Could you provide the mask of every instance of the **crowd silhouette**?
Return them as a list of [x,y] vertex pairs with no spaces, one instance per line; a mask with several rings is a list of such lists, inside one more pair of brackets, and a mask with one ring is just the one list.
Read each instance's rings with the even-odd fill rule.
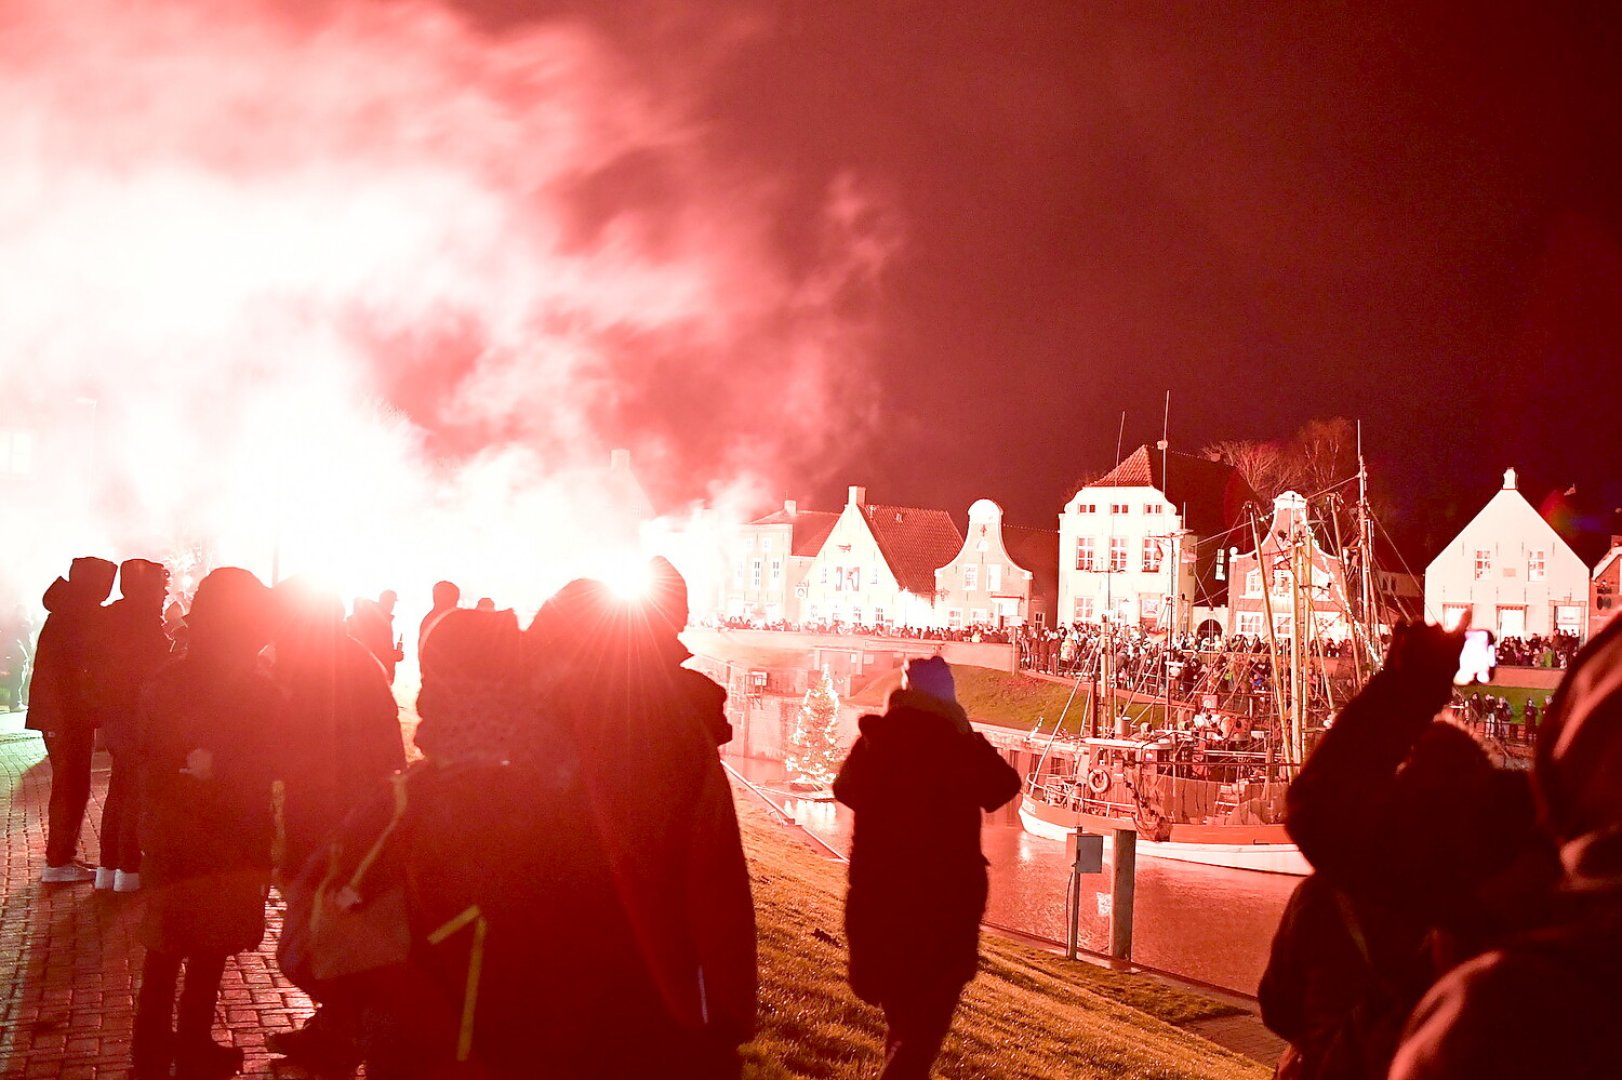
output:
[[[298,578],[269,588],[244,569],[215,569],[183,605],[158,562],[80,558],[45,592],[46,619],[33,645],[21,615],[14,654],[33,671],[6,688],[44,739],[52,770],[44,883],[144,895],[131,1058],[136,1077],[221,1078],[240,1071],[242,1050],[212,1041],[221,976],[231,955],[261,945],[273,881],[287,902],[278,962],[319,1005],[305,1027],[270,1037],[270,1049],[317,1071],[366,1069],[369,1076],[737,1077],[756,1024],[757,966],[753,900],[733,798],[718,752],[732,738],[722,687],[686,667],[687,586],[669,562],[654,560],[647,596],[627,601],[596,580],[575,580],[545,602],[528,625],[491,603],[464,609],[455,584],[441,580],[419,629],[418,762],[409,766],[391,681],[404,653],[392,591],[345,609],[337,596]],[[1430,626],[1399,626],[1383,667],[1343,710],[1289,787],[1287,829],[1313,867],[1284,912],[1259,994],[1265,1021],[1289,1042],[1280,1077],[1614,1076],[1606,1030],[1622,990],[1622,622],[1574,653],[1543,643],[1568,674],[1543,710],[1533,771],[1505,769],[1464,726],[1446,721],[1463,634]],[[944,661],[914,660],[884,714],[866,716],[833,791],[856,815],[846,921],[852,990],[884,1011],[886,1078],[927,1077],[976,962],[987,888],[979,816],[1017,797],[1021,779],[968,724]],[[95,865],[76,862],[98,729],[112,761]],[[1199,641],[1126,641],[1118,668],[1213,665]],[[1102,645],[1077,634],[1064,664]]]

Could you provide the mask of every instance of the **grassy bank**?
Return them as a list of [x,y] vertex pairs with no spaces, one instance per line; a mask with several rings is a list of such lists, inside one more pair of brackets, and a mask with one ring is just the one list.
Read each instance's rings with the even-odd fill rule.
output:
[[[960,664],[952,669],[959,701],[973,721],[1030,731],[1041,717],[1043,732],[1049,732],[1062,714],[1064,733],[1079,733],[1091,714],[1090,685],[1084,682],[1070,700],[1074,682],[1061,682]],[[901,674],[898,670],[882,676],[851,697],[849,704],[871,709],[882,709],[890,693],[900,686]],[[1148,722],[1158,726],[1164,709],[1155,705],[1136,703],[1124,706],[1133,723]]]
[[[1229,1012],[1225,1005],[1140,976],[1119,974],[1082,963],[1070,963],[1039,950],[990,936],[983,939],[984,970],[968,989],[937,1068],[937,1076],[969,1078],[1062,1077],[1263,1078],[1267,1069],[1170,1025]],[[845,983],[845,952],[841,922],[845,869],[776,823],[757,804],[742,797],[740,814],[753,877],[759,933],[761,985],[761,1032],[747,1051],[746,1077],[756,1080],[843,1078],[876,1074],[881,1064],[882,1013],[856,1000]]]

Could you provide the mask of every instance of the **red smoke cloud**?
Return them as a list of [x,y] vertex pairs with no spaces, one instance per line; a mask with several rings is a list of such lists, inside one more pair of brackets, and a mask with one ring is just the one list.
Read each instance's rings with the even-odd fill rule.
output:
[[605,512],[597,476],[611,445],[634,448],[638,472],[654,491],[689,497],[768,488],[783,469],[801,470],[864,428],[868,379],[862,351],[872,290],[895,243],[893,229],[853,176],[831,187],[811,252],[779,250],[773,179],[716,154],[687,96],[648,84],[612,43],[578,22],[541,23],[493,36],[434,4],[345,4],[295,19],[273,4],[0,2],[0,379],[8,429],[33,439],[27,477],[10,477],[7,519],[34,523],[9,568],[27,595],[78,554],[145,555],[180,538],[200,541],[217,560],[268,572],[274,546],[286,572],[315,569],[354,591],[423,589],[437,576],[460,576],[471,593],[508,589],[504,602],[531,604],[599,547],[591,528]]

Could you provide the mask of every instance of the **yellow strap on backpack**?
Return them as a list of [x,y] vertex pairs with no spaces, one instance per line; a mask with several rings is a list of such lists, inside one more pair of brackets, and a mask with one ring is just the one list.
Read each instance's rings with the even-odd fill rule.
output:
[[438,945],[470,924],[474,925],[456,1056],[458,1062],[465,1062],[470,1057],[477,996],[488,924],[479,907],[475,903],[429,934],[427,940],[432,945]]

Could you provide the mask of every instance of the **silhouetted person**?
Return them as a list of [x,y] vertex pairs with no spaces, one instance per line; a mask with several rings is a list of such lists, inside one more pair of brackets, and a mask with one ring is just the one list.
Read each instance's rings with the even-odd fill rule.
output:
[[1543,825],[1558,844],[1564,873],[1552,926],[1520,936],[1452,971],[1431,990],[1412,1016],[1389,1075],[1395,1080],[1441,1080],[1513,1077],[1599,1078],[1619,1075],[1614,1024],[1622,1004],[1622,854],[1622,620],[1609,625],[1576,656],[1546,712],[1534,767],[1534,783]]
[[443,614],[427,641],[421,661],[422,685],[416,705],[420,720],[412,740],[427,758],[438,763],[477,763],[500,764],[509,760],[519,727],[529,727],[528,712],[508,698],[520,691],[514,651],[520,639],[517,619],[513,612],[454,609]]
[[474,610],[485,612],[497,610],[494,600],[489,597],[481,597],[476,602]]
[[539,708],[564,723],[575,741],[594,823],[605,845],[620,899],[657,995],[657,1009],[642,1011],[626,1030],[637,1046],[615,1047],[605,1026],[603,1051],[637,1055],[638,1071],[651,1076],[736,1077],[741,1067],[737,1050],[755,1031],[757,982],[754,912],[731,790],[717,752],[717,733],[725,728],[724,691],[698,673],[679,667],[687,653],[677,638],[676,592],[685,595],[685,585],[668,565],[654,565],[655,577],[664,579],[663,605],[620,600],[598,581],[575,581],[543,605],[527,635],[529,647],[544,667]]
[[[144,915],[139,934],[148,951],[143,966],[131,1049],[137,1076],[165,1076],[172,1059],[179,1079],[225,1077],[240,1070],[242,1050],[213,1043],[211,1031],[221,975],[228,956],[257,946],[263,936],[274,827],[271,794],[282,696],[257,657],[272,635],[273,609],[269,590],[245,569],[223,568],[211,572],[199,586],[190,616],[191,634],[187,656],[164,668],[148,685],[140,709]],[[175,1026],[170,1028],[177,978],[183,963],[186,974]]]
[[835,797],[855,812],[845,924],[849,946],[849,972],[852,989],[862,1000],[882,1007],[888,1026],[884,1078],[926,1078],[947,1034],[961,992],[977,971],[979,922],[986,906],[988,881],[980,843],[981,812],[994,810],[1019,795],[1020,777],[970,725],[956,698],[950,668],[937,656],[907,664],[905,687],[891,695],[886,713],[861,717],[860,734],[832,786]]
[[30,706],[24,726],[43,732],[52,773],[47,840],[47,867],[41,876],[45,883],[74,883],[94,880],[95,872],[74,862],[90,791],[90,768],[94,749],[95,711],[86,696],[87,655],[100,607],[111,591],[118,567],[106,559],[86,557],[73,560],[68,578],[58,578],[45,593],[43,603],[48,613],[38,639],[29,693]]
[[[274,648],[273,677],[285,696],[281,765],[284,788],[284,846],[281,864],[286,878],[296,877],[310,856],[359,804],[406,764],[397,705],[381,665],[366,647],[348,635],[340,599],[296,578],[275,587],[280,617]],[[267,1048],[308,1064],[343,1069],[358,1064],[359,1019],[350,1003],[339,990],[320,994],[321,1008],[301,1029],[269,1035]]]
[[0,690],[5,691],[7,711],[17,711],[25,706],[24,688],[27,682],[29,664],[33,654],[33,628],[26,607],[17,603],[0,621]]
[[1432,719],[1449,701],[1464,635],[1431,626],[1399,626],[1385,666],[1342,711],[1289,790],[1287,826],[1315,873],[1298,888],[1284,914],[1258,995],[1267,1025],[1292,1043],[1293,1075],[1328,1077],[1384,1076],[1408,1013],[1444,970],[1537,920],[1555,869],[1552,848],[1539,838],[1525,777],[1494,769],[1482,748],[1465,730]]
[[417,649],[419,671],[421,667],[423,644],[436,622],[447,613],[457,608],[460,598],[460,589],[455,583],[441,580],[434,585],[432,591],[432,607],[420,622]]
[[171,643],[163,628],[163,606],[170,575],[164,565],[135,558],[119,566],[121,598],[99,612],[88,668],[90,683],[88,694],[95,708],[112,764],[100,828],[100,865],[96,872],[96,888],[130,893],[140,887],[141,850],[138,833],[139,803],[137,712],[144,686],[170,659]]
[[352,613],[347,621],[348,634],[368,649],[383,667],[388,680],[392,684],[396,666],[401,654],[393,629],[393,611],[396,601],[396,593],[386,589],[376,601],[360,598],[355,599]]

